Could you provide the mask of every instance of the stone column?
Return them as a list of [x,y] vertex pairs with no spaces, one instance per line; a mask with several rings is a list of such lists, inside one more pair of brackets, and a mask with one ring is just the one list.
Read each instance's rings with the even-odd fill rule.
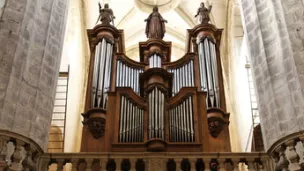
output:
[[67,0],[8,0],[3,11],[2,20],[0,23],[0,100],[0,132],[9,132],[16,133],[31,139],[43,149],[47,146],[49,128],[52,114],[54,99],[61,56],[62,44],[64,36],[67,8]]
[[303,1],[297,0],[241,0],[245,26],[245,31],[249,46],[248,48],[251,59],[254,78],[256,84],[260,116],[265,148],[266,151],[273,151],[270,149],[275,143],[279,143],[284,138],[292,134],[299,133],[304,127],[303,121],[304,121],[304,71],[304,62],[303,58],[304,54],[303,42],[304,36],[304,31],[303,12],[304,6]]

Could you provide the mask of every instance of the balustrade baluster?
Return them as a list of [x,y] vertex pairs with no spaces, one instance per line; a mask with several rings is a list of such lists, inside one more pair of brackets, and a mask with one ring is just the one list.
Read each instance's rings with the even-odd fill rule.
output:
[[234,169],[232,170],[236,171],[239,171],[239,160],[237,160],[233,159],[232,162],[233,160],[233,165]]
[[26,157],[23,162],[23,166],[28,169],[31,170],[37,170],[36,166],[37,164],[38,156],[36,152],[37,152],[36,148],[35,148],[28,144],[27,145],[26,143],[25,148],[27,154]]
[[233,171],[234,170],[233,161],[230,159],[226,159],[224,163],[225,167],[225,171]]
[[133,158],[129,159],[131,166],[130,171],[136,171],[136,163],[137,159],[136,158]]
[[1,136],[0,139],[0,170],[4,170],[4,168],[8,167],[8,165],[6,159],[7,154],[8,146],[9,137],[3,136]]
[[286,157],[285,153],[286,147],[284,146],[279,147],[276,151],[278,154],[278,162],[276,164],[276,170],[284,171],[288,171],[288,168],[289,162]]
[[57,163],[57,171],[63,171],[65,163],[64,164],[65,160],[63,159],[56,159]]
[[[254,169],[257,171],[264,171],[264,167],[262,162],[261,159],[255,159],[254,162]],[[269,170],[271,169],[269,168],[268,168]]]
[[51,161],[49,163],[48,167],[48,171],[57,171],[57,166],[58,168],[57,161],[53,159],[51,159]]
[[197,159],[195,158],[189,158],[190,163],[191,167],[191,171],[196,171],[196,165]]
[[176,164],[176,171],[182,171],[181,166],[181,164],[182,158],[178,158],[174,159],[174,160]]
[[119,159],[114,159],[116,163],[116,171],[121,171],[121,167],[122,159],[118,158]]
[[21,171],[23,168],[22,163],[26,156],[26,152],[24,148],[25,143],[23,141],[17,140],[16,139],[16,143],[15,152],[13,154],[14,159],[12,164],[9,168],[9,170],[14,171]]
[[101,159],[100,162],[101,170],[99,171],[108,171],[106,170],[107,160],[105,159]]
[[296,151],[295,147],[297,143],[297,141],[293,140],[289,140],[291,141],[287,141],[285,144],[288,148],[289,153],[287,153],[287,158],[289,161],[290,162],[289,167],[290,170],[301,170],[299,162],[300,160],[300,158]]
[[78,169],[78,159],[71,159],[72,169],[72,171],[77,171]]
[[225,159],[221,159],[223,158],[219,159],[218,160],[219,164],[218,165],[218,171],[226,171],[225,166]]
[[[299,164],[300,164],[302,170],[303,169],[304,171],[304,153],[299,155],[301,155],[301,156]],[[300,136],[299,139],[302,143],[302,147],[304,147],[304,136]]]
[[86,168],[85,171],[92,171],[92,167],[93,159],[89,158],[88,158],[86,159],[85,160],[86,164]]
[[249,162],[248,160],[246,164],[247,166],[247,170],[250,171],[257,171],[255,167],[255,162],[251,160]]

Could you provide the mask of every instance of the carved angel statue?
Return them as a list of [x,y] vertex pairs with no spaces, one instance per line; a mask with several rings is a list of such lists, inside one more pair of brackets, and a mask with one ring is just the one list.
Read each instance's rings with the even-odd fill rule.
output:
[[97,21],[97,23],[99,19],[100,20],[102,24],[106,25],[110,25],[111,21],[114,26],[114,21],[115,17],[113,13],[112,9],[110,9],[108,4],[105,4],[103,10],[102,8],[100,2],[99,5],[99,13],[100,13]]
[[167,24],[167,20],[163,19],[161,15],[158,11],[158,7],[156,5],[153,9],[153,11],[145,21],[146,23],[147,21],[146,28],[146,32],[147,38],[163,39],[161,38],[163,38],[166,31],[165,28],[165,21]]
[[210,13],[212,9],[212,5],[210,5],[207,9],[205,6],[204,2],[202,2],[199,9],[198,10],[196,15],[195,16],[195,17],[199,16],[199,20],[201,24],[207,24],[210,20],[209,13]]

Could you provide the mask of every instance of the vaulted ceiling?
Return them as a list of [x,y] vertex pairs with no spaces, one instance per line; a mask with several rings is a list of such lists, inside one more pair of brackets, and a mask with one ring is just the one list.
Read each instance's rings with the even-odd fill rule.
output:
[[166,25],[166,33],[164,39],[166,41],[171,41],[173,45],[172,54],[172,59],[175,60],[183,56],[186,37],[186,30],[193,27],[198,23],[194,17],[201,2],[205,2],[207,6],[212,3],[213,7],[211,17],[212,23],[216,25],[219,28],[225,28],[227,19],[227,0],[152,0],[87,0],[85,6],[86,4],[86,28],[92,28],[95,26],[98,16],[98,1],[102,4],[109,3],[110,9],[111,7],[116,18],[114,24],[119,29],[123,29],[125,34],[126,55],[135,60],[138,60],[138,42],[147,40],[145,33],[145,28],[146,24],[144,21],[152,11],[153,6],[158,5],[162,15],[168,22]]

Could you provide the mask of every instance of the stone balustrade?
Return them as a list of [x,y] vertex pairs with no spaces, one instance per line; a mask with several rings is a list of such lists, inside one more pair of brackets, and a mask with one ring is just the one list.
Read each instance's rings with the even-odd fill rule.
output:
[[212,171],[243,171],[247,170],[252,171],[274,171],[274,167],[273,162],[269,156],[265,153],[190,153],[185,153],[163,152],[155,153],[151,152],[139,153],[117,153],[60,153],[44,154],[41,158],[39,164],[39,171],[63,171],[61,170],[70,171],[115,171],[166,171],[164,170],[173,171],[195,171],[199,170]]
[[20,135],[7,131],[0,130],[0,170],[3,171],[9,170],[10,171],[19,171],[23,170],[28,171],[26,170],[33,171],[38,171],[37,166],[37,162],[39,157],[43,154],[43,150],[36,143],[30,139]]
[[268,152],[271,155],[275,162],[275,170],[283,171],[288,170],[293,171],[297,171],[304,170],[304,140],[304,131],[300,131],[302,132],[295,133],[285,137],[276,142],[274,145],[272,145]]

